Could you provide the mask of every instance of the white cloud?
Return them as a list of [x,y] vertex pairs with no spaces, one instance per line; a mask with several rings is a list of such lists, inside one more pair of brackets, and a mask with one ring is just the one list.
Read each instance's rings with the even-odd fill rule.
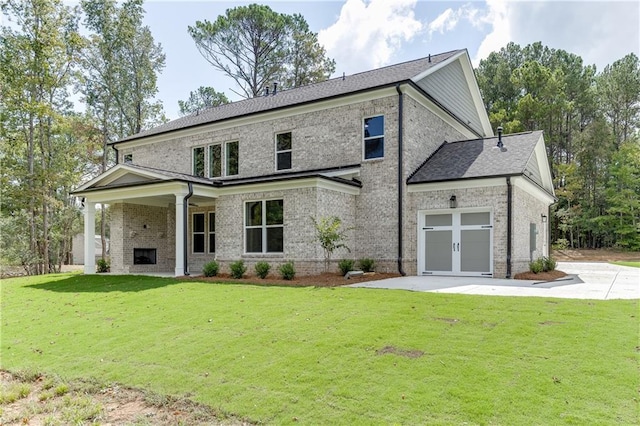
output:
[[338,20],[328,28],[319,31],[318,35],[319,41],[325,48],[329,57],[334,58],[341,67],[340,71],[352,73],[379,67],[389,63],[394,53],[401,48],[403,42],[407,42],[411,40],[423,30],[423,24],[414,17],[414,9],[417,0],[347,0],[342,7]]
[[599,72],[606,66],[632,52],[638,54],[640,50],[640,3],[636,1],[538,1],[534,2],[495,0],[487,0],[487,9],[476,17],[478,25],[485,25],[490,28],[473,58],[473,63],[476,67],[480,60],[486,58],[491,52],[499,50],[511,41],[523,47],[534,42],[540,42],[549,48],[565,50],[581,57],[585,65],[596,64]]
[[491,26],[491,31],[485,37],[481,43],[472,61],[474,66],[478,65],[480,60],[486,58],[491,52],[498,51],[503,47],[513,40],[512,32],[511,28],[513,23],[509,16],[510,6],[512,3],[502,0],[487,0],[487,11],[483,14],[477,14],[474,26],[479,27],[486,25]]
[[470,5],[467,4],[455,10],[451,8],[448,8],[432,21],[427,26],[430,37],[435,32],[442,34],[454,30],[460,21],[464,19],[470,23],[475,27],[477,27],[481,21],[478,20],[478,10]]

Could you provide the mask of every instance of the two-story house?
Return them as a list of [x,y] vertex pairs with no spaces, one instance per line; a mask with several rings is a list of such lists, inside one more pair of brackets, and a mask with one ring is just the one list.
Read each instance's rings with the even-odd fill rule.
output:
[[[75,191],[85,202],[85,235],[94,236],[96,203],[111,205],[111,271],[117,273],[172,272],[177,276],[201,273],[202,264],[215,258],[225,270],[231,262],[242,259],[250,267],[263,259],[275,266],[293,259],[298,273],[317,273],[323,271],[323,252],[314,239],[313,217],[339,216],[348,232],[347,244],[352,251],[339,253],[334,257],[373,258],[378,270],[412,275],[439,274],[509,277],[528,268],[529,260],[548,254],[547,210],[555,198],[542,132],[494,136],[466,50],[458,50],[289,90],[279,90],[275,84],[262,96],[200,111],[112,143],[117,155],[117,165]],[[93,244],[85,244],[85,273],[95,273]]]

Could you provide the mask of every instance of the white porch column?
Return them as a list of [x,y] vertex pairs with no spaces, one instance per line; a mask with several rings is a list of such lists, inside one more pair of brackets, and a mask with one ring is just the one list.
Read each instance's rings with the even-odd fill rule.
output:
[[175,194],[176,199],[175,206],[176,210],[175,219],[175,276],[183,276],[185,273],[184,255],[186,248],[184,244],[184,222],[185,218],[184,213],[184,194]]
[[95,209],[96,203],[85,201],[84,216],[84,274],[96,274],[95,253]]

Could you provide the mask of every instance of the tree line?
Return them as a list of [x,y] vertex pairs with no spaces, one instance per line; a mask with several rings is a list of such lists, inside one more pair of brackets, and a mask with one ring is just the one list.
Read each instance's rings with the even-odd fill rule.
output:
[[[58,0],[0,0],[0,7],[9,24],[0,27],[0,180],[2,195],[0,207],[0,264],[21,265],[28,274],[55,272],[69,259],[72,235],[81,231],[81,205],[69,193],[81,182],[98,175],[115,162],[108,144],[166,121],[162,104],[157,98],[157,79],[165,65],[165,55],[144,22],[143,0],[83,0],[74,8]],[[475,73],[493,126],[503,126],[507,133],[543,128],[559,202],[553,207],[552,238],[560,246],[639,249],[640,157],[638,138],[640,94],[640,70],[637,56],[630,54],[597,73],[594,66],[585,66],[580,57],[536,43],[523,48],[512,43],[482,61]],[[259,96],[276,81],[282,90],[325,80],[335,71],[335,66],[302,16],[281,14],[266,6],[253,4],[229,9],[213,21],[202,20],[185,29],[204,58],[217,70],[235,82],[240,98]],[[199,87],[178,103],[182,115],[230,102],[226,95],[212,87]],[[106,255],[107,209],[103,208],[97,222]],[[86,109],[78,113],[72,100],[79,101]]]
[[[143,0],[83,0],[75,7],[65,5],[62,0],[0,0],[0,7],[9,24],[0,27],[0,180],[2,196],[0,207],[0,265],[21,265],[28,274],[56,273],[69,258],[72,236],[82,230],[81,205],[69,194],[78,184],[105,171],[115,160],[108,144],[166,121],[162,103],[156,99],[158,77],[165,65],[165,55],[144,22]],[[213,21],[199,21],[187,29],[198,49],[213,67],[235,81],[241,97],[256,96],[275,81],[284,89],[327,79],[335,69],[335,62],[329,58],[302,16],[280,14],[265,6],[253,4],[230,9]],[[200,87],[178,104],[182,115],[229,102],[227,96],[211,87]],[[102,243],[102,258],[106,256],[108,210],[104,205],[97,221]],[[82,113],[74,108],[73,96],[86,108]]]
[[523,47],[511,42],[505,47],[482,60],[476,70],[477,79],[493,128],[502,125],[507,133],[542,129],[558,202],[552,206],[551,239],[557,248],[592,248],[615,247],[631,250],[640,250],[640,64],[636,54],[631,53],[607,66],[598,74],[594,65],[584,65],[581,57],[562,50],[554,49],[535,43]]

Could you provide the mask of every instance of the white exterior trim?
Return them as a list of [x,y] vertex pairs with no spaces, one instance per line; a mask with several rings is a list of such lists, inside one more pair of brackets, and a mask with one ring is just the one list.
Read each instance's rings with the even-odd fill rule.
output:
[[513,185],[519,188],[528,193],[537,199],[542,201],[548,204],[553,204],[555,201],[554,197],[549,194],[538,186],[526,178],[522,177],[513,177],[512,180]]
[[506,179],[503,177],[497,177],[495,178],[473,179],[465,179],[453,181],[426,183],[407,185],[407,193],[413,193],[426,192],[442,190],[453,190],[500,186],[506,186]]

